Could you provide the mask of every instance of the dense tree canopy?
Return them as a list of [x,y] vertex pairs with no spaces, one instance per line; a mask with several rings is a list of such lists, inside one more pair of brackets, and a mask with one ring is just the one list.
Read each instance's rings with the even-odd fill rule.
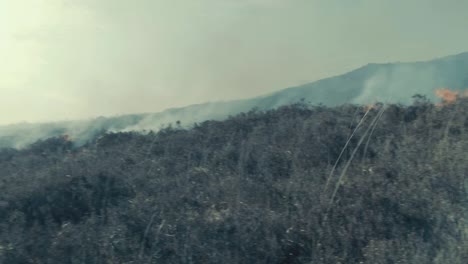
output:
[[369,107],[346,105],[334,108],[298,104],[264,112],[254,111],[237,115],[223,121],[205,121],[188,130],[178,126],[165,128],[158,132],[140,133],[133,132],[103,134],[84,146],[75,147],[66,136],[38,142],[23,150],[7,149],[0,150],[0,263],[18,264],[30,263],[268,263],[465,263],[468,258],[467,190],[468,186],[468,101],[464,97],[450,104],[436,106],[420,97],[415,97],[415,104],[408,106],[379,104]]

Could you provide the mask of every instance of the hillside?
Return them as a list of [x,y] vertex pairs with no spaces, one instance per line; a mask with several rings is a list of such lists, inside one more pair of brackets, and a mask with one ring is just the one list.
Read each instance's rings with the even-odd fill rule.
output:
[[22,150],[6,149],[0,151],[0,263],[18,264],[35,263],[337,263],[444,263],[463,264],[468,257],[468,181],[466,177],[468,170],[468,98],[438,106],[433,105],[423,97],[415,97],[415,101],[407,106],[392,104],[379,104],[369,108],[353,105],[331,107],[297,104],[272,110],[242,113],[222,121],[206,121],[188,129],[176,125],[146,134],[134,132],[107,133],[80,147],[76,147],[67,137],[59,137],[37,142]]
[[103,131],[157,130],[166,125],[180,121],[184,126],[189,127],[195,122],[201,122],[207,120],[223,120],[229,116],[248,111],[254,108],[261,110],[268,110],[304,100],[313,104],[323,104],[327,106],[335,106],[347,103],[364,104],[379,102],[401,103],[407,105],[411,103],[411,96],[418,94],[426,95],[432,101],[436,100],[434,90],[440,88],[450,88],[454,90],[460,90],[468,88],[468,52],[423,62],[375,64],[370,64],[345,74],[317,81],[312,83],[286,89],[265,96],[243,100],[220,102],[213,102],[180,108],[171,109],[158,113],[153,113],[106,118],[77,122],[63,122],[47,124],[27,124],[8,126],[0,126],[0,147],[23,147],[39,139],[66,134],[74,138],[76,142],[84,143]]

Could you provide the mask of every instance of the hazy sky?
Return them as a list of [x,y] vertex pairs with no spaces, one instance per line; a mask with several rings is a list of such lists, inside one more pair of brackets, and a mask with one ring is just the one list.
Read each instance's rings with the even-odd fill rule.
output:
[[468,1],[463,0],[211,0],[0,0],[0,124],[25,121],[67,120],[105,115],[158,111],[168,108],[215,100],[225,100],[251,97],[342,73],[370,62],[386,62],[423,60],[468,51],[468,15]]

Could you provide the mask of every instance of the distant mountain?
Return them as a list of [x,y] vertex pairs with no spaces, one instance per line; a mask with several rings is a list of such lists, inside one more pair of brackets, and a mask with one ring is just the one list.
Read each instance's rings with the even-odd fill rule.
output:
[[6,126],[0,126],[0,147],[21,147],[40,139],[66,134],[71,136],[78,144],[84,143],[91,137],[104,131],[156,130],[165,125],[179,121],[184,125],[188,125],[210,119],[218,120],[256,108],[263,110],[271,109],[303,100],[312,104],[323,104],[329,106],[334,106],[348,103],[359,104],[368,104],[376,101],[407,104],[412,102],[412,96],[416,94],[426,95],[429,100],[436,101],[434,90],[440,88],[449,88],[455,90],[462,90],[468,87],[468,52],[429,61],[404,63],[369,64],[345,74],[294,87],[289,88],[267,95],[250,99],[220,102],[213,102],[166,110],[158,113],[122,116],[109,118],[98,118],[94,120],[45,124],[22,124]]

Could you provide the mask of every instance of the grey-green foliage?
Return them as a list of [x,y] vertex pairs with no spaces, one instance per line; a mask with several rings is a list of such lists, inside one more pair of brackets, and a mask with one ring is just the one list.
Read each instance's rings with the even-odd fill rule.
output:
[[[22,150],[11,149],[0,152],[0,263],[339,263],[446,263],[463,264],[468,257],[467,216],[467,196],[468,100],[462,99],[454,104],[438,107],[418,97],[412,106],[388,105],[370,137],[367,151],[357,145],[380,109],[371,109],[364,119],[365,108],[349,104],[332,108],[322,106],[298,105],[282,107],[276,110],[243,113],[223,121],[206,121],[191,128],[167,127],[156,133],[141,134],[133,132],[104,134],[91,144],[76,148],[65,138],[54,138],[39,142]],[[330,185],[339,187],[330,207],[333,188],[323,189],[332,168],[352,132],[357,129],[330,179]],[[358,150],[342,178],[338,181],[354,149]],[[362,127],[356,127],[363,118]]]

